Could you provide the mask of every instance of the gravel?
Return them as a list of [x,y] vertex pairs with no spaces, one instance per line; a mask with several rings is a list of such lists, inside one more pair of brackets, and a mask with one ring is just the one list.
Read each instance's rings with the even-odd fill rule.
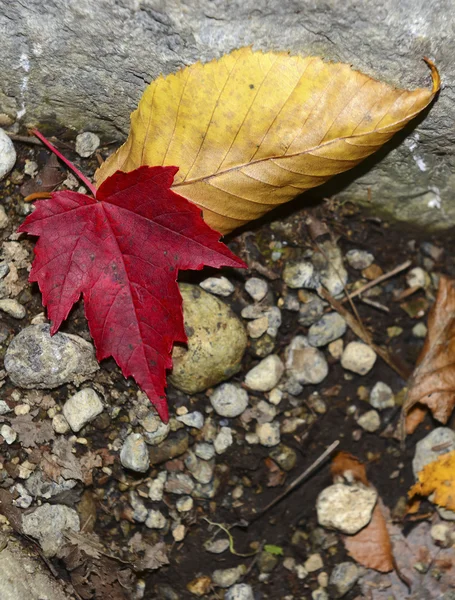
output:
[[252,299],[259,302],[267,295],[268,290],[268,286],[267,282],[261,279],[254,277],[252,277],[245,282],[245,288],[246,292],[250,295]]
[[145,473],[148,469],[150,465],[150,459],[148,449],[144,439],[142,435],[138,433],[131,433],[126,439],[120,451],[120,460],[123,466],[126,468],[136,472]]
[[323,353],[316,348],[312,348],[308,347],[308,340],[303,336],[296,336],[286,350],[287,359],[286,364],[287,373],[295,379],[299,383],[303,385],[310,384],[317,384],[322,382],[328,374],[328,364]]
[[341,483],[337,483],[325,488],[318,496],[316,503],[317,516],[319,524],[330,529],[336,529],[346,534],[352,535],[358,532],[370,522],[373,510],[377,500],[377,492],[372,488],[365,488],[358,486],[349,486]]
[[213,444],[204,442],[200,442],[195,444],[193,448],[196,455],[200,458],[204,460],[209,460],[215,456],[215,450]]
[[330,240],[319,243],[320,251],[314,254],[312,258],[312,262],[319,274],[321,283],[334,298],[343,292],[348,279],[348,275],[343,263],[343,255],[337,245]]
[[315,270],[314,265],[309,261],[304,260],[299,262],[291,263],[287,263],[284,268],[282,278],[288,287],[296,289],[303,288],[316,289],[319,285],[319,278]]
[[103,410],[103,405],[97,393],[92,388],[84,388],[69,398],[65,403],[63,407],[63,415],[74,432],[78,432],[88,423],[98,416]]
[[274,354],[265,358],[246,374],[245,379],[246,386],[252,390],[265,392],[275,388],[284,372],[284,366],[278,355]]
[[140,424],[145,431],[144,438],[147,444],[152,445],[157,445],[166,439],[170,431],[170,423],[163,423],[162,421],[155,411],[150,411],[140,422]]
[[376,383],[371,391],[369,400],[371,405],[378,410],[382,410],[394,407],[395,403],[394,395],[392,389],[385,383],[380,381]]
[[214,571],[212,575],[212,579],[215,585],[222,588],[227,588],[233,586],[244,575],[246,571],[246,567],[243,565],[238,565],[240,566],[224,569],[218,569]]
[[26,310],[24,306],[20,304],[17,300],[13,299],[2,299],[0,302],[0,310],[8,314],[16,319],[23,319],[26,315]]
[[11,141],[10,137],[6,134],[4,130],[0,128],[0,181],[12,170],[16,161],[16,153],[13,142]]
[[341,359],[341,363],[342,367],[353,372],[361,375],[365,375],[371,370],[375,363],[377,356],[375,352],[367,345],[361,342],[350,342],[344,349]]
[[204,425],[204,417],[201,412],[197,411],[193,411],[181,416],[177,416],[176,419],[178,421],[189,427],[197,429],[201,429]]
[[262,446],[269,447],[274,447],[280,443],[280,426],[278,422],[267,423],[257,424],[256,429],[256,433],[258,437],[259,442]]
[[37,539],[46,557],[51,557],[56,555],[60,549],[66,542],[64,535],[64,531],[68,529],[78,532],[80,528],[79,516],[75,510],[65,505],[46,503],[36,508],[32,513],[22,515],[22,527],[25,534]]
[[226,297],[232,294],[235,288],[233,284],[225,277],[211,277],[206,279],[200,283],[200,287],[206,291],[213,294],[222,296]]
[[216,436],[214,442],[214,449],[217,454],[221,454],[225,452],[233,443],[232,429],[229,427],[221,427],[220,432]]
[[360,575],[360,572],[356,564],[347,561],[337,564],[334,568],[330,576],[328,589],[331,596],[329,597],[336,599],[341,598],[347,594],[355,585]]
[[349,265],[353,268],[357,270],[362,270],[370,266],[374,261],[374,256],[370,252],[363,250],[355,249],[351,249],[346,254],[346,258]]
[[95,134],[91,132],[85,132],[80,134],[76,138],[76,151],[78,155],[84,158],[87,158],[93,155],[100,145],[100,138]]
[[148,514],[148,516],[145,522],[145,526],[151,529],[157,529],[159,530],[165,528],[168,522],[165,516],[159,510],[151,509]]
[[329,343],[342,337],[346,331],[347,326],[343,317],[336,312],[331,312],[322,317],[322,318],[311,326],[308,333],[308,341],[311,346],[320,347],[327,345]]
[[210,396],[210,402],[216,413],[221,416],[229,418],[237,417],[245,411],[249,402],[248,392],[239,386],[230,383],[226,383],[217,387]]
[[225,600],[254,600],[254,595],[252,587],[250,585],[242,583],[243,584],[236,584],[228,589],[225,595]]
[[301,295],[305,300],[299,304],[299,315],[298,322],[302,325],[308,327],[320,320],[323,315],[324,309],[324,303],[318,295],[312,292],[307,292]]
[[358,418],[358,425],[363,429],[368,432],[372,433],[378,430],[381,426],[381,421],[378,413],[374,410],[370,410],[365,413]]
[[17,438],[17,434],[9,425],[3,424],[0,429],[0,434],[8,445],[14,443]]

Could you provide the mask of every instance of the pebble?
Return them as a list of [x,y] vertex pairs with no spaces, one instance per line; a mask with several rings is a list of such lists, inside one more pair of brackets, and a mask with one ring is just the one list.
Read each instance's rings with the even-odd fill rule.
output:
[[319,495],[316,502],[316,506],[318,522],[321,526],[339,530],[343,533],[351,535],[357,533],[370,522],[373,510],[377,500],[377,492],[372,488],[366,488],[358,486],[350,486],[338,483],[325,488]]
[[218,569],[213,572],[212,577],[213,583],[219,587],[228,588],[236,584],[239,579],[246,573],[246,568],[243,564],[236,567],[224,569]]
[[245,378],[245,385],[252,390],[265,392],[275,388],[284,372],[284,366],[278,355],[273,354],[260,361],[255,367],[248,372]]
[[196,481],[203,484],[208,484],[213,479],[215,466],[215,461],[207,461],[200,459],[192,452],[188,452],[184,462],[186,467]]
[[271,404],[264,400],[260,400],[256,405],[253,410],[256,419],[258,423],[267,423],[272,421],[276,416],[277,409]]
[[[9,219],[3,206],[1,204],[0,206],[0,231],[8,226]],[[2,278],[6,276],[8,274],[9,270],[9,265],[8,267],[8,272],[5,273]],[[6,264],[8,263],[4,263],[2,264]]]
[[220,431],[215,438],[214,443],[214,449],[217,454],[221,454],[225,452],[233,443],[232,429],[229,427],[221,427]]
[[321,298],[317,294],[310,292],[306,292],[304,295],[304,301],[299,304],[299,315],[298,320],[299,324],[308,327],[314,324],[323,316],[324,308],[324,304]]
[[204,544],[204,547],[207,552],[214,554],[221,554],[226,551],[230,547],[230,543],[228,538],[219,538],[215,540],[208,539]]
[[355,585],[360,575],[360,572],[356,564],[349,561],[345,561],[336,565],[333,570],[330,576],[328,590],[329,588],[330,597],[336,599],[341,598],[347,594]]
[[14,443],[17,438],[17,434],[9,425],[3,424],[0,429],[0,434],[8,445]]
[[198,597],[205,597],[211,591],[212,587],[212,582],[209,576],[202,576],[198,577],[187,584],[187,590],[192,594]]
[[204,425],[204,417],[201,412],[197,411],[193,411],[181,416],[177,416],[176,419],[178,421],[189,427],[197,429],[201,429]]
[[346,258],[349,265],[354,269],[358,270],[362,270],[369,267],[374,261],[374,256],[370,252],[363,250],[355,249],[351,249],[346,254]]
[[346,331],[347,326],[345,320],[336,312],[332,312],[325,315],[318,321],[311,326],[308,333],[308,341],[311,346],[319,347],[327,345],[329,343],[342,337]]
[[20,304],[17,300],[13,299],[2,299],[0,302],[0,310],[6,313],[16,319],[23,319],[26,315],[26,310],[24,306]]
[[167,472],[163,471],[158,474],[159,475],[148,483],[148,497],[153,501],[158,502],[163,499],[164,488],[167,478]]
[[307,572],[309,573],[314,572],[323,568],[324,565],[320,554],[316,553],[311,555],[310,555],[306,561],[305,560],[304,566]]
[[39,497],[49,499],[52,497],[68,491],[72,489],[77,485],[77,481],[73,479],[65,479],[62,477],[58,477],[58,482],[50,481],[42,471],[38,470],[33,473],[26,481],[25,485],[29,493],[35,498]]
[[159,510],[151,509],[148,514],[148,516],[145,522],[145,526],[151,529],[164,529],[167,525],[167,520],[165,516]]
[[69,432],[70,428],[69,424],[67,420],[63,414],[59,413],[53,417],[52,422],[52,426],[55,432],[59,434],[65,434]]
[[184,473],[174,473],[170,472],[165,484],[165,491],[169,493],[180,495],[189,495],[194,489],[195,485],[193,479],[188,475]]
[[204,460],[209,460],[215,456],[215,450],[212,443],[200,442],[195,444],[193,448],[196,455],[200,458]]
[[192,510],[194,505],[194,502],[192,497],[187,495],[185,496],[181,496],[183,497],[177,499],[176,503],[176,507],[179,512],[188,512]]
[[254,277],[252,277],[245,282],[245,290],[254,300],[258,302],[262,300],[266,295],[268,291],[268,286],[267,282],[261,279]]
[[249,337],[256,339],[260,338],[267,330],[269,326],[269,320],[266,315],[251,321],[247,324],[247,329]]
[[431,282],[430,278],[428,274],[425,270],[420,267],[415,267],[409,271],[406,275],[406,281],[409,288],[425,288],[429,286]]
[[50,326],[46,324],[28,326],[12,339],[7,349],[4,362],[6,371],[14,384],[22,388],[33,389],[54,388],[66,383],[72,382],[79,384],[99,369],[92,344],[78,336],[64,333],[60,333],[50,336]]
[[272,422],[270,423],[257,424],[256,428],[256,432],[259,442],[262,446],[269,447],[277,446],[280,442],[280,426],[278,422]]
[[270,452],[270,456],[278,465],[281,469],[287,472],[294,468],[297,460],[297,455],[295,451],[291,448],[281,443],[279,446],[275,448]]
[[183,540],[184,539],[186,534],[186,530],[185,526],[181,523],[180,523],[176,525],[175,525],[172,530],[172,535],[174,539],[175,542],[179,542]]
[[97,150],[100,145],[100,138],[95,134],[91,132],[85,132],[80,134],[76,138],[76,151],[78,155],[84,158],[88,158]]
[[416,479],[420,471],[428,464],[438,459],[439,456],[455,450],[455,431],[446,427],[438,427],[432,431],[424,438],[416,444],[415,454],[412,462],[413,472]]
[[330,240],[319,243],[322,252],[316,252],[311,259],[320,276],[320,281],[330,294],[335,297],[342,293],[347,282],[348,275],[343,263],[343,255],[337,245]]
[[4,400],[0,400],[0,415],[2,415],[6,414],[12,410],[9,406]]
[[311,596],[312,600],[329,600],[329,597],[327,593],[324,589],[318,588],[314,590],[313,589]]
[[270,403],[274,405],[279,405],[284,395],[283,391],[277,387],[278,388],[273,388],[269,393],[268,398]]
[[292,263],[287,263],[283,271],[283,279],[287,286],[294,289],[304,288],[315,289],[319,286],[319,279],[318,275],[315,271],[314,265],[309,261],[303,261]]
[[[0,180],[2,180],[13,168],[16,161],[16,153],[13,142],[10,137],[6,134],[4,130],[0,128]],[[0,219],[0,229],[1,227],[1,217]]]
[[[0,280],[7,276],[10,271],[10,268],[7,262],[5,261],[1,261],[0,264]],[[0,229],[2,229],[1,224],[1,213],[0,216]],[[3,208],[4,207],[0,207],[1,208]]]
[[274,570],[277,565],[279,561],[278,557],[271,553],[266,551],[260,553],[258,560],[258,567],[261,573],[270,573]]
[[135,491],[131,490],[129,494],[129,499],[131,506],[133,509],[133,520],[140,523],[144,523],[146,520],[148,515],[148,511],[143,502],[138,496],[138,495]]
[[242,582],[241,584],[236,584],[229,588],[225,595],[225,600],[255,600],[253,590],[251,586]]
[[372,433],[378,430],[381,425],[381,421],[379,415],[376,410],[370,410],[365,413],[358,418],[358,425],[363,429],[368,432]]
[[63,415],[74,432],[78,432],[88,423],[97,417],[103,410],[103,405],[97,393],[92,388],[84,388],[69,398],[65,403],[63,407]]
[[[153,445],[149,450],[150,461],[152,465],[157,465],[177,457],[185,453],[188,449],[189,439],[188,432],[183,428],[157,445]],[[147,444],[148,443],[147,434],[144,434],[144,438]]]
[[371,405],[378,410],[382,410],[394,407],[395,403],[394,395],[392,389],[385,383],[380,381],[376,383],[371,391],[369,400]]
[[372,368],[375,363],[377,355],[369,346],[361,342],[350,342],[344,349],[341,359],[341,364],[343,368],[358,374],[363,375],[367,374]]
[[287,373],[293,377],[297,382],[303,385],[310,384],[317,384],[322,382],[328,374],[328,364],[323,353],[316,348],[312,348],[308,347],[308,340],[303,336],[296,336],[286,350],[287,357],[286,362],[286,367]]
[[280,326],[281,326],[282,322],[281,310],[277,307],[272,307],[266,311],[266,315],[268,320],[268,326],[267,331],[268,335],[272,337],[272,338],[276,337]]
[[228,379],[240,369],[242,358],[248,342],[245,329],[240,319],[218,298],[204,291],[198,286],[187,284],[180,284],[179,288],[183,299],[183,308],[185,327],[188,337],[188,347],[175,346],[172,353],[173,368],[168,380],[177,388],[189,394],[205,390]]
[[427,326],[422,322],[418,322],[412,329],[412,333],[415,337],[423,339],[426,337],[427,333]]
[[170,431],[170,424],[162,421],[155,411],[151,411],[139,422],[145,431],[144,438],[147,444],[154,446],[159,444],[166,439]]
[[150,465],[150,459],[148,449],[144,439],[142,435],[138,433],[131,433],[125,440],[120,452],[120,461],[124,467],[133,471],[143,473],[147,471]]
[[222,296],[226,297],[233,293],[234,289],[234,285],[225,277],[210,277],[206,279],[200,283],[200,287],[206,291],[213,294]]
[[46,557],[51,557],[56,555],[62,546],[68,543],[63,533],[69,529],[78,532],[80,531],[80,523],[78,514],[75,510],[64,505],[58,504],[50,504],[46,503],[36,508],[32,513],[22,515],[22,527],[25,534],[37,539]]
[[441,523],[432,526],[430,531],[433,541],[438,545],[442,547],[446,548],[452,545],[453,541],[453,535],[451,527],[445,523]]
[[422,252],[427,256],[435,261],[440,261],[442,258],[444,253],[444,249],[433,244],[429,242],[423,242],[420,247]]
[[331,356],[336,360],[340,360],[341,357],[343,352],[344,344],[343,339],[339,339],[332,342],[328,345],[328,350]]
[[236,384],[226,383],[217,387],[210,396],[210,402],[216,413],[222,417],[233,418],[238,416],[244,412],[248,406],[249,400],[248,392]]

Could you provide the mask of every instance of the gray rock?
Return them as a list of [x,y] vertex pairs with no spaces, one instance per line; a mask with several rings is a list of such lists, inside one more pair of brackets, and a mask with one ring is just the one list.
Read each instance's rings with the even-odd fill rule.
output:
[[98,148],[100,144],[100,138],[95,134],[91,132],[85,132],[80,134],[76,138],[76,151],[79,156],[86,158],[90,157]]
[[240,386],[228,383],[226,383],[217,387],[210,396],[210,401],[212,406],[217,414],[224,417],[231,418],[237,417],[245,411],[248,405],[249,401],[248,393],[243,389]]
[[74,432],[78,432],[88,423],[97,417],[103,410],[103,405],[97,393],[92,388],[84,388],[69,398],[65,403],[63,407],[63,415]]
[[368,345],[360,342],[350,342],[344,349],[341,359],[341,366],[346,369],[361,375],[367,374],[372,368],[375,363],[377,355]]
[[215,450],[213,444],[205,442],[200,442],[195,444],[193,448],[196,455],[204,460],[209,460],[215,456]]
[[3,424],[0,428],[0,434],[8,445],[14,443],[17,438],[17,434],[9,425],[5,424]]
[[325,315],[317,322],[310,327],[308,334],[308,341],[311,346],[319,347],[327,345],[329,343],[342,337],[346,331],[347,326],[345,320],[337,312],[332,312]]
[[234,289],[235,289],[232,283],[225,277],[221,276],[222,277],[212,277],[208,278],[200,283],[200,287],[206,291],[216,295],[224,296],[224,297],[228,296],[233,293]]
[[185,459],[185,465],[196,481],[203,484],[208,484],[213,479],[215,466],[215,461],[206,461],[199,458],[193,453],[189,452]]
[[269,326],[269,322],[268,317],[265,315],[257,319],[250,321],[247,325],[247,329],[249,337],[256,339],[260,338],[267,330]]
[[264,359],[248,372],[245,378],[245,383],[248,388],[257,391],[269,391],[277,385],[284,371],[284,366],[278,355],[270,355]]
[[245,282],[245,289],[250,296],[256,301],[261,301],[266,295],[268,291],[268,286],[267,282],[261,279],[254,277],[252,277]]
[[228,427],[221,427],[220,432],[216,436],[214,442],[214,449],[217,454],[221,454],[225,452],[233,443],[232,429]]
[[372,488],[367,488],[359,486],[351,486],[340,483],[336,483],[324,489],[319,495],[316,502],[316,506],[318,522],[321,526],[331,529],[336,529],[346,534],[352,535],[358,532],[370,522],[373,510],[377,500],[377,492]]
[[165,484],[165,491],[169,493],[180,495],[190,495],[194,489],[195,485],[193,480],[188,474],[176,472],[176,473],[170,472]]
[[151,411],[139,422],[145,431],[144,438],[147,444],[152,445],[157,445],[166,439],[170,431],[170,424],[162,421],[155,411]]
[[149,451],[142,435],[138,433],[131,433],[126,439],[120,451],[120,460],[123,466],[126,468],[134,471],[143,473],[147,471],[150,465]]
[[151,509],[145,522],[146,527],[153,529],[161,529],[165,528],[168,522],[165,516],[159,510]]
[[8,347],[4,362],[6,371],[14,384],[23,388],[54,388],[66,383],[72,382],[78,384],[90,377],[100,367],[96,361],[93,346],[78,336],[64,333],[57,333],[51,337],[49,332],[51,327],[47,324],[28,326],[14,337]]
[[369,400],[371,405],[376,409],[381,410],[393,407],[395,403],[394,395],[392,389],[388,385],[383,382],[379,381],[374,386],[370,393],[370,397]]
[[439,456],[455,450],[455,431],[445,427],[438,427],[432,431],[424,438],[417,443],[414,457],[412,462],[413,472],[416,479],[419,472],[428,464],[436,460]]
[[2,415],[6,414],[12,410],[9,406],[4,400],[0,400],[0,415]]
[[181,347],[175,346],[172,354],[173,360],[173,370],[168,380],[176,387],[184,392],[192,394],[206,389],[228,379],[239,370],[247,342],[246,332],[239,318],[231,311],[229,307],[216,297],[204,291],[200,287],[187,284],[180,284],[179,288],[182,295],[185,326],[188,337],[188,349]]
[[7,134],[0,127],[0,181],[12,170],[16,161],[16,153],[13,142]]
[[288,287],[296,289],[302,288],[315,289],[319,286],[319,278],[312,263],[306,260],[303,260],[298,262],[286,264],[282,276],[284,281]]
[[61,493],[66,492],[72,489],[77,485],[77,481],[74,479],[64,479],[63,477],[59,476],[56,481],[49,480],[41,470],[35,470],[25,482],[25,486],[27,490],[33,497],[49,499],[60,494]]
[[254,595],[252,587],[250,585],[242,583],[243,584],[236,584],[228,589],[225,595],[225,600],[254,600]]
[[204,426],[204,417],[200,411],[194,411],[188,413],[184,415],[176,416],[176,420],[191,428],[200,429]]
[[57,504],[53,505],[46,503],[36,509],[31,513],[22,516],[22,525],[24,533],[38,540],[45,556],[50,557],[55,556],[59,550],[66,542],[64,535],[64,531],[69,529],[78,532],[80,528],[79,516],[75,510],[64,505]]
[[378,430],[381,425],[381,421],[378,413],[374,410],[370,410],[365,413],[358,418],[358,425],[363,429],[368,432],[374,432]]
[[0,302],[0,311],[2,311],[17,319],[21,319],[25,317],[26,313],[26,310],[24,306],[20,304],[17,300],[13,299],[2,299]]
[[310,384],[317,384],[322,382],[328,374],[328,364],[323,353],[316,348],[308,347],[307,339],[302,336],[296,336],[288,347],[287,352],[286,369],[288,374],[292,377],[299,383],[303,385]]
[[362,270],[370,266],[374,261],[374,256],[370,252],[363,250],[356,249],[352,249],[346,253],[346,257],[347,261],[351,267],[357,270]]
[[239,566],[231,568],[215,570],[212,575],[212,579],[215,585],[219,587],[226,588],[233,586],[246,572],[246,567],[243,565],[239,565]]
[[314,324],[322,317],[324,310],[324,304],[321,298],[317,294],[310,292],[306,292],[305,297],[305,302],[300,303],[299,308],[299,316],[298,320],[301,325],[308,327]]
[[332,296],[336,296],[342,293],[347,282],[348,275],[343,263],[343,256],[341,251],[335,243],[330,240],[325,240],[318,245],[321,251],[313,254],[312,261],[320,277],[320,282]]
[[[0,280],[7,276],[10,271],[10,267],[6,261],[1,261],[0,264]],[[0,230],[2,229],[1,224],[2,217],[0,214]],[[2,206],[1,208],[4,210]]]
[[330,576],[328,589],[331,596],[336,599],[341,598],[347,594],[354,586],[360,575],[358,566],[351,562],[348,561],[337,564],[334,568]]

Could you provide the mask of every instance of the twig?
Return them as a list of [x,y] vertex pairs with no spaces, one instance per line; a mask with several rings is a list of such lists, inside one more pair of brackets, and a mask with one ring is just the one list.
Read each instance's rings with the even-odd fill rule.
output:
[[357,290],[351,293],[341,301],[343,304],[347,302],[351,299],[356,297],[363,293],[369,289],[386,280],[390,278],[411,266],[412,262],[409,260],[399,265],[392,270],[388,272],[369,282]]
[[359,296],[359,300],[364,303],[375,308],[384,312],[389,313],[390,309],[386,306],[378,302],[372,300],[368,298],[360,297]]
[[41,141],[34,137],[30,136],[26,136],[13,134],[8,132],[6,132],[12,141],[35,145],[43,146],[44,145]]
[[278,496],[264,508],[249,519],[248,524],[252,522],[265,513],[277,504],[303,481],[311,475],[316,469],[335,449],[339,445],[340,441],[336,440],[300,475],[287,487],[285,491]]

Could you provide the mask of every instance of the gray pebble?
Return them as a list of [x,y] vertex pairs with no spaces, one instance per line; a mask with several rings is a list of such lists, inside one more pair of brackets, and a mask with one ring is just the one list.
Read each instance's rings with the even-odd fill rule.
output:
[[193,492],[195,485],[193,480],[188,474],[176,472],[176,473],[170,472],[165,484],[165,491],[169,493],[180,495],[189,495]]
[[346,253],[346,257],[347,261],[351,267],[357,270],[362,270],[368,268],[374,261],[374,256],[370,252],[363,250],[356,249],[352,249]]
[[170,424],[162,421],[155,411],[151,411],[139,422],[145,431],[144,438],[147,444],[152,445],[157,445],[166,439],[170,431]]
[[303,385],[310,384],[317,384],[322,382],[328,374],[328,364],[323,353],[316,348],[308,347],[308,343],[305,337],[297,335],[288,347],[286,365],[287,373],[299,383]]
[[226,551],[230,547],[230,543],[228,538],[219,538],[215,540],[208,539],[204,544],[204,547],[207,552],[214,554],[220,554]]
[[300,303],[299,308],[299,315],[298,322],[302,325],[308,327],[314,324],[322,317],[324,310],[324,304],[321,298],[316,294],[308,291],[306,294],[305,302]]
[[232,586],[245,574],[246,570],[245,565],[239,565],[239,566],[231,568],[215,570],[212,575],[212,579],[215,585],[222,588],[227,588]]
[[205,442],[200,442],[195,444],[193,448],[194,448],[195,455],[204,460],[209,460],[215,456],[215,450],[213,444]]
[[236,584],[228,589],[225,595],[225,600],[254,600],[254,595],[252,587],[247,584],[243,583],[241,584]]
[[212,406],[217,414],[224,417],[231,418],[237,417],[245,411],[249,402],[248,392],[239,386],[230,383],[226,383],[216,387],[210,397],[210,401]]
[[17,300],[13,299],[2,299],[0,302],[0,310],[8,314],[16,319],[23,319],[26,315],[26,310],[24,306],[20,304]]
[[199,458],[192,452],[188,452],[184,462],[186,467],[196,481],[202,484],[208,484],[213,478],[215,466],[215,461],[206,461]]
[[394,407],[395,403],[394,395],[392,390],[386,383],[379,381],[374,386],[370,393],[370,397],[369,400],[371,405],[375,408],[379,410],[385,410],[383,409]]
[[65,530],[69,529],[78,532],[80,528],[79,516],[75,510],[64,505],[56,504],[51,505],[46,503],[38,507],[31,513],[22,515],[22,527],[25,534],[37,539],[42,549],[45,556],[50,557],[55,556],[61,548],[67,541],[64,535]]
[[137,433],[131,433],[126,439],[120,451],[120,461],[124,467],[133,471],[138,472],[145,473],[148,469],[150,465],[150,458],[147,446],[141,434]]
[[178,421],[189,427],[197,429],[201,429],[204,425],[204,417],[201,412],[197,411],[193,411],[188,413],[184,415],[177,416],[176,419]]
[[212,277],[208,278],[200,283],[200,287],[206,291],[213,294],[222,296],[226,297],[233,293],[234,289],[235,289],[233,285],[227,278],[222,276],[223,277]]
[[348,561],[337,564],[334,568],[329,579],[329,586],[328,588],[332,598],[336,599],[341,598],[349,592],[355,585],[360,575],[360,572],[357,566],[351,562]]
[[16,153],[13,142],[10,137],[6,134],[4,130],[0,128],[0,180],[2,180],[13,168],[16,161]]
[[331,295],[335,297],[342,293],[347,282],[348,275],[343,263],[343,255],[337,245],[330,240],[328,240],[319,244],[322,252],[316,252],[312,258],[312,262],[319,274],[321,283]]
[[74,432],[78,432],[88,423],[98,416],[103,410],[103,405],[97,393],[92,388],[84,388],[69,398],[65,403],[63,407],[63,415]]
[[221,427],[220,432],[216,436],[214,442],[214,448],[217,454],[221,454],[225,452],[233,443],[232,429],[228,427]]
[[246,281],[245,285],[245,289],[250,296],[256,301],[261,301],[266,295],[268,291],[268,286],[267,282],[261,279],[253,277]]
[[274,354],[269,356],[264,359],[248,372],[245,378],[245,384],[251,389],[257,391],[269,391],[277,385],[284,371],[284,366],[279,356]]
[[88,158],[97,150],[100,145],[100,138],[95,134],[91,132],[85,132],[80,134],[76,138],[76,151],[78,155],[84,158]]
[[329,343],[342,337],[346,331],[347,326],[345,320],[336,312],[331,312],[322,317],[319,321],[313,324],[310,328],[308,334],[308,341],[311,346],[319,347],[327,345]]
[[0,400],[0,415],[2,415],[6,414],[12,410],[4,400]]
[[54,388],[66,383],[73,382],[78,384],[85,380],[99,368],[92,345],[78,336],[64,333],[60,333],[50,336],[50,326],[46,324],[27,326],[9,343],[4,362],[6,371],[14,384],[24,388]]
[[[6,261],[2,261],[1,263],[0,261],[0,280],[7,276],[10,271],[10,268],[7,262]],[[1,226],[0,228],[1,230]]]
[[17,438],[17,434],[9,425],[5,424],[3,424],[0,428],[0,434],[8,445],[12,444]]
[[314,265],[309,261],[305,260],[293,263],[287,263],[284,269],[282,277],[287,286],[294,289],[304,288],[315,289],[319,286],[319,279],[318,275],[315,271]]

